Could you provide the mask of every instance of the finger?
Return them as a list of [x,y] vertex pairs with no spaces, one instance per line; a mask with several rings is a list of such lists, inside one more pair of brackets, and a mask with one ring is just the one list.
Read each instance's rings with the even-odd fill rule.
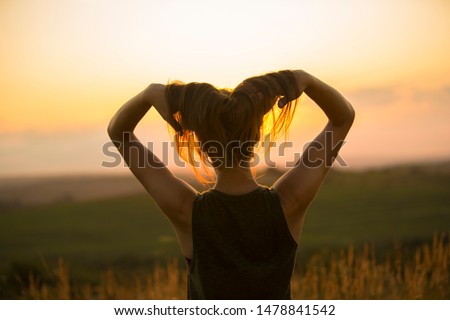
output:
[[178,133],[182,132],[183,130],[180,124],[172,117],[170,117],[167,121],[172,128]]
[[288,100],[286,97],[283,97],[279,99],[278,102],[278,106],[280,109],[284,107],[287,104]]

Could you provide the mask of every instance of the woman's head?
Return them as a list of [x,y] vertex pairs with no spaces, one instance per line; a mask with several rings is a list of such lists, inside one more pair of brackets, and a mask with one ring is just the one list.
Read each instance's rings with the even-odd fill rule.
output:
[[[285,131],[289,126],[299,93],[297,82],[293,73],[287,70],[246,79],[233,90],[225,89],[219,89],[207,83],[188,83],[174,82],[166,86],[166,96],[170,111],[174,116],[182,130],[176,133],[175,140],[180,156],[187,161],[196,169],[198,155],[201,164],[210,164],[219,170],[224,167],[249,166],[254,154],[255,144],[260,141],[268,121],[272,124],[270,132],[273,137]],[[274,107],[280,97],[286,97],[289,102],[281,109]]]

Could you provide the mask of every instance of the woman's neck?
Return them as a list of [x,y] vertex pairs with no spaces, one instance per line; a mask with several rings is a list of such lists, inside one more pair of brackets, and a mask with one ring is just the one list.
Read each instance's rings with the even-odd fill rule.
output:
[[227,168],[222,170],[217,169],[215,170],[217,178],[214,188],[215,189],[222,192],[235,195],[244,194],[252,191],[258,187],[259,185],[255,180],[252,173],[251,168]]

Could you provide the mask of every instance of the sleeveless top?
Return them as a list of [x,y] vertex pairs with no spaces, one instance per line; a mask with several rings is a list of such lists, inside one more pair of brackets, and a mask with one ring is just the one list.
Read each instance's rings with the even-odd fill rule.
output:
[[294,267],[297,245],[288,228],[278,195],[273,189],[261,186],[251,192],[243,195],[230,195],[211,189],[198,195],[194,201],[192,217],[193,251],[193,257],[189,264],[188,281],[188,299],[270,299],[274,300],[291,298],[290,282]]

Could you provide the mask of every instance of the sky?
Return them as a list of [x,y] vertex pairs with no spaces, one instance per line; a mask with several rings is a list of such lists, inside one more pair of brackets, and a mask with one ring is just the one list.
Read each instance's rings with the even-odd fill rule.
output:
[[[209,82],[219,87],[233,87],[248,77],[282,69],[304,69],[341,91],[356,109],[357,117],[341,153],[347,167],[356,169],[396,164],[450,159],[450,125],[450,0],[306,1],[281,0],[265,1],[175,1],[1,0],[0,8],[0,176],[76,174],[83,173],[125,173],[125,168],[105,168],[105,162],[113,162],[105,128],[111,117],[122,104],[153,82],[164,83],[170,80]],[[317,106],[305,97],[301,102],[288,137],[292,145],[283,157],[276,158],[279,165],[292,159],[325,125],[326,119]],[[150,111],[136,130],[142,142],[152,142],[156,154],[161,156],[163,142],[170,141],[166,126],[154,110]],[[168,155],[168,163],[172,169],[179,170]]]

